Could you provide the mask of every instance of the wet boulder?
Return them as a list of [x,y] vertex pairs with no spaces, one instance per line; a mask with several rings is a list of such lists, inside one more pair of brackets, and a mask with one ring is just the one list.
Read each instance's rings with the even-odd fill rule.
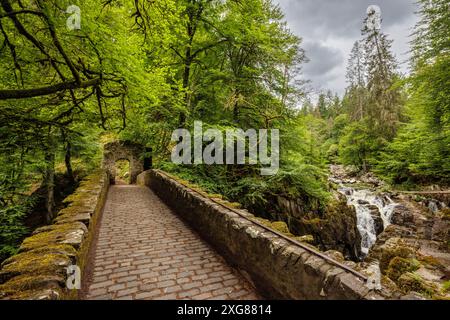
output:
[[409,209],[402,205],[397,205],[394,209],[391,216],[391,223],[397,225],[409,227],[414,225],[414,216],[412,212]]
[[372,205],[367,207],[370,211],[370,214],[374,221],[375,231],[377,236],[381,234],[384,230],[384,223],[379,210],[377,206]]

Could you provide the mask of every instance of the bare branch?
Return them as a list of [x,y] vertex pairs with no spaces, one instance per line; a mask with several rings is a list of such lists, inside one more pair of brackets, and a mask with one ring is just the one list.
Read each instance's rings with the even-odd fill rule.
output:
[[75,81],[65,82],[50,86],[38,88],[29,89],[7,90],[0,90],[0,100],[17,99],[29,98],[48,95],[56,93],[67,90],[80,89],[98,86],[102,83],[100,78],[95,79],[79,83]]

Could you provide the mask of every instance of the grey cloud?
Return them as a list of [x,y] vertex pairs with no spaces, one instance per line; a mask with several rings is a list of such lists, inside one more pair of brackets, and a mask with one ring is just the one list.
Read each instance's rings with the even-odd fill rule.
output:
[[344,58],[342,54],[338,49],[326,46],[318,42],[305,42],[304,45],[308,58],[311,57],[309,63],[305,65],[304,70],[305,75],[310,77],[323,76],[333,71],[336,66],[344,62]]
[[377,5],[381,8],[383,17],[383,26],[386,28],[396,24],[400,24],[409,18],[415,9],[414,0],[379,0],[375,1],[365,0],[278,0],[282,7],[289,10],[285,10],[286,16],[289,21],[295,21],[294,23],[299,29],[299,31],[304,31],[319,35],[347,37],[360,35],[363,20],[364,20],[368,6],[373,4]]
[[361,38],[361,30],[363,21],[366,15],[366,11],[369,5],[377,5],[382,9],[383,29],[394,41],[393,51],[403,61],[408,57],[404,55],[408,47],[408,37],[409,31],[418,19],[413,15],[416,9],[415,0],[274,0],[275,3],[279,3],[285,13],[288,24],[293,32],[304,39],[304,47],[310,61],[304,68],[304,74],[305,78],[312,80],[312,85],[317,89],[330,89],[343,94],[346,85],[345,78],[346,64],[353,42]]

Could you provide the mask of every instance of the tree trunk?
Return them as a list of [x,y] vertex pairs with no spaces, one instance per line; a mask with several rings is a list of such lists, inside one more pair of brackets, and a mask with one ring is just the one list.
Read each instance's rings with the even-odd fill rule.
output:
[[366,158],[364,155],[363,164],[363,172],[366,173],[368,172],[368,167]]
[[54,167],[55,163],[55,155],[53,150],[47,150],[45,156],[46,165],[46,169],[44,178],[44,182],[46,189],[46,205],[45,221],[48,225],[53,221],[54,217],[55,201],[54,193],[55,177]]
[[[190,108],[190,95],[188,91],[189,90],[190,78],[191,69],[192,63],[191,48],[191,44],[189,44],[190,45],[186,48],[185,57],[185,63],[183,77],[183,88],[185,91],[185,104],[187,109],[189,110]],[[182,128],[185,126],[186,119],[186,115],[184,111],[180,114],[179,123],[179,127]],[[190,42],[191,43],[192,43],[192,38]]]
[[71,163],[71,143],[69,142],[67,142],[66,147],[65,159],[65,163],[66,167],[67,175],[71,184],[72,184],[76,181],[75,180],[73,173],[73,169]]

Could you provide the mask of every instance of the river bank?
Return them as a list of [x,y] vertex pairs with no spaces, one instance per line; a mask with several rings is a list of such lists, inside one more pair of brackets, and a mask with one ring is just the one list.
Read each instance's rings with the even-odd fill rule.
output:
[[367,264],[378,264],[383,275],[383,281],[392,287],[396,287],[412,298],[424,298],[446,299],[450,298],[449,290],[450,270],[450,243],[449,232],[450,228],[449,203],[433,197],[436,191],[428,195],[424,193],[419,194],[390,191],[387,185],[370,173],[363,175],[355,175],[341,166],[330,166],[330,181],[339,193],[345,196],[349,205],[355,208],[357,215],[357,224],[361,237],[361,263],[355,268],[360,268]]

